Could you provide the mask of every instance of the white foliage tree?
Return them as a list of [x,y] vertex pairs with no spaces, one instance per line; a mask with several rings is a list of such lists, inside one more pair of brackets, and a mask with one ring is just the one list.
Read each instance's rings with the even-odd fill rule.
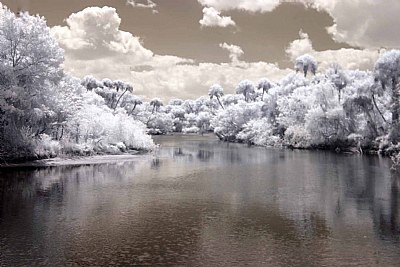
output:
[[398,143],[400,136],[400,123],[399,119],[400,115],[400,50],[390,50],[392,51],[385,52],[377,61],[374,68],[374,75],[377,82],[380,82],[383,89],[390,88],[392,93],[392,103],[391,107],[392,117],[391,141]]
[[258,85],[258,89],[261,90],[262,90],[262,96],[261,100],[264,100],[264,94],[269,91],[268,90],[272,88],[272,84],[267,78],[263,78],[259,81]]
[[308,54],[305,54],[301,56],[297,58],[296,58],[294,67],[296,71],[297,72],[302,71],[304,75],[304,77],[306,77],[309,71],[313,74],[315,75],[317,70],[317,62],[314,57]]
[[245,96],[245,101],[248,102],[251,96],[251,94],[254,94],[255,92],[255,88],[252,82],[248,80],[244,80],[240,82],[236,88],[236,93],[239,94],[243,94],[244,98]]
[[333,63],[327,73],[329,75],[332,82],[338,92],[338,99],[339,103],[341,102],[341,98],[342,90],[346,87],[348,83],[348,79],[345,73],[340,65],[336,63]]
[[24,13],[18,17],[7,9],[0,9],[0,103],[1,131],[0,136],[1,150],[7,149],[17,149],[23,145],[25,150],[29,150],[29,142],[33,134],[37,136],[46,132],[50,131],[50,125],[56,118],[52,103],[57,97],[57,85],[64,75],[60,66],[63,61],[63,50],[59,48],[56,40],[52,37],[44,19],[38,16],[30,16]]
[[157,112],[162,105],[163,105],[162,101],[158,98],[153,98],[150,102],[150,106],[152,106],[152,115],[156,110]]
[[224,109],[224,107],[221,102],[220,99],[223,95],[223,90],[222,86],[218,84],[213,84],[209,89],[208,94],[210,97],[210,99],[213,99],[215,97],[217,100],[222,109]]

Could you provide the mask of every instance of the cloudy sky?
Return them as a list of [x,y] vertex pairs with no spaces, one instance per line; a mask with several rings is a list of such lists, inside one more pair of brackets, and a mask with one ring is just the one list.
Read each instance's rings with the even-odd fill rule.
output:
[[45,17],[54,35],[65,50],[65,69],[72,74],[79,77],[91,74],[98,78],[122,79],[133,83],[136,93],[146,98],[159,97],[167,100],[173,97],[194,98],[206,94],[210,85],[220,83],[227,93],[232,93],[236,84],[243,79],[249,79],[255,82],[264,77],[277,81],[292,70],[293,59],[305,53],[311,54],[318,60],[320,72],[333,62],[337,62],[347,69],[371,69],[381,49],[400,48],[400,36],[398,32],[400,25],[400,0],[204,0],[8,0],[0,2],[15,11],[22,7],[32,14],[39,14]]

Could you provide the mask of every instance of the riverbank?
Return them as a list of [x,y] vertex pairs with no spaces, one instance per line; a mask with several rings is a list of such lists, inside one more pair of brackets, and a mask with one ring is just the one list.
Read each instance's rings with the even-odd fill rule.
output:
[[96,154],[93,150],[76,153],[72,153],[50,156],[48,155],[14,158],[2,156],[0,164],[0,168],[27,167],[45,167],[58,166],[81,165],[113,163],[120,161],[130,161],[138,158],[141,156],[146,156],[148,155],[157,148],[157,141],[161,138],[168,139],[168,137],[174,138],[178,136],[192,137],[193,140],[200,138],[209,138],[213,136],[217,138],[213,133],[199,134],[195,134],[173,133],[174,134],[158,135],[151,135],[156,144],[152,150],[135,150],[131,149],[122,151],[123,150],[115,149],[113,153],[100,152]]

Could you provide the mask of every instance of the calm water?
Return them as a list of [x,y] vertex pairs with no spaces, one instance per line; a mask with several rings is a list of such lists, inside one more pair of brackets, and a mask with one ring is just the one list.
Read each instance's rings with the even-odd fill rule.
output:
[[134,161],[109,164],[20,170],[0,170],[0,266],[96,266],[125,265],[207,266],[400,266],[400,207],[399,178],[391,176],[388,160],[376,157],[338,155],[333,153],[266,149],[219,142],[212,137],[180,136],[164,136],[155,139],[162,147],[153,155],[143,156]]

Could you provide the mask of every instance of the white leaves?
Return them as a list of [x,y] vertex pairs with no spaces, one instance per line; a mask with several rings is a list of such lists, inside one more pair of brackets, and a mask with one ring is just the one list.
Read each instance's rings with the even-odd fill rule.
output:
[[379,58],[375,64],[374,73],[376,78],[381,81],[383,85],[395,86],[398,81],[399,83],[400,77],[400,50],[391,50],[386,52]]
[[213,84],[210,88],[208,92],[208,94],[210,97],[211,98],[215,97],[219,98],[223,96],[223,89],[221,85],[217,84]]
[[314,57],[313,57],[310,55],[306,54],[296,58],[295,65],[295,67],[294,65],[296,71],[301,71],[303,72],[305,77],[307,76],[308,71],[312,71],[310,72],[315,75],[317,70],[317,63]]
[[35,87],[36,86],[43,86],[45,80],[52,82],[57,82],[61,79],[60,72],[60,65],[63,60],[63,51],[51,35],[44,19],[38,16],[30,16],[24,13],[20,17],[16,17],[13,13],[8,10],[3,10],[3,14],[0,19],[0,61],[2,73],[6,68],[11,69],[18,85]]
[[243,80],[237,85],[236,89],[236,93],[239,94],[243,94],[245,98],[245,101],[248,101],[251,95],[255,93],[255,88],[253,84],[250,80]]

